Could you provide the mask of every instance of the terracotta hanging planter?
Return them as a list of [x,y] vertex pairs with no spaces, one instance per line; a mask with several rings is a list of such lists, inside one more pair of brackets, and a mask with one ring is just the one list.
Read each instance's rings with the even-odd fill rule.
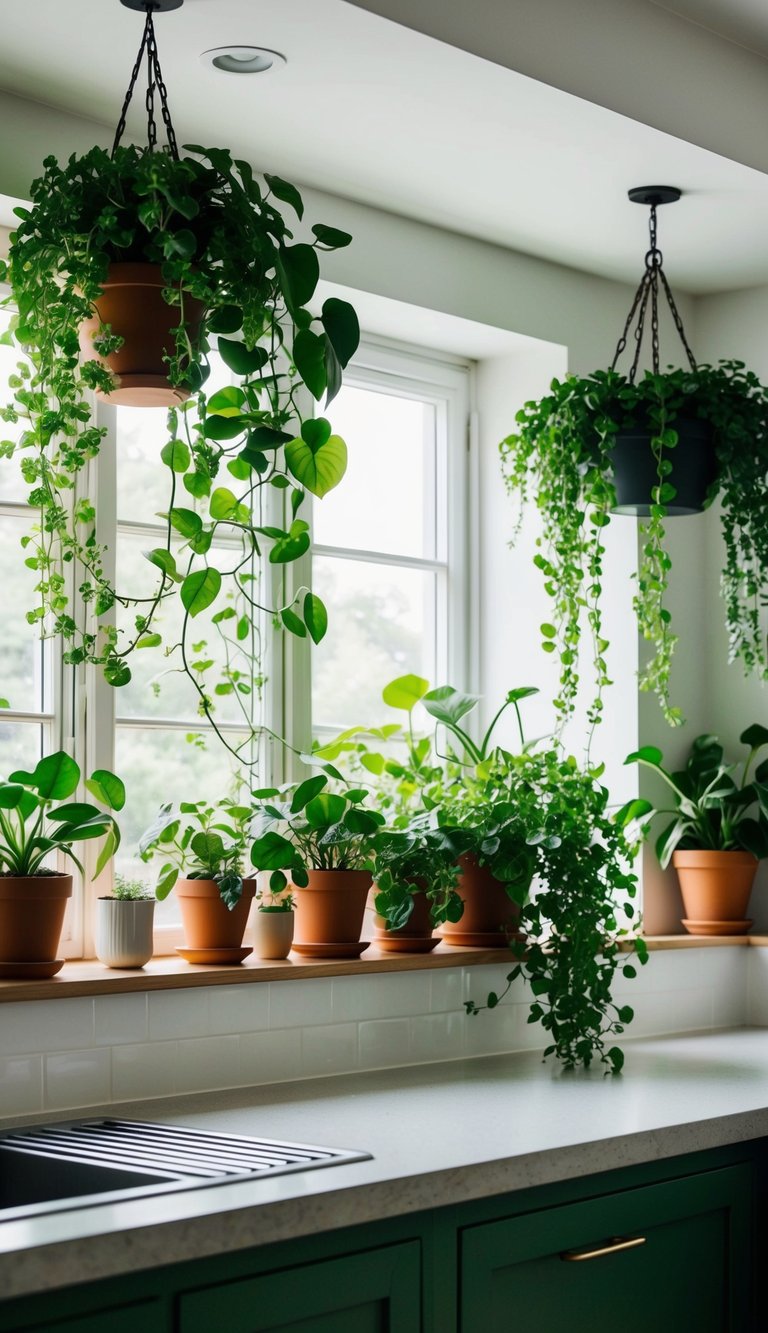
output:
[[461,872],[456,889],[464,903],[464,911],[459,923],[445,922],[440,929],[443,941],[449,945],[466,947],[503,948],[510,938],[520,938],[519,926],[520,908],[509,897],[502,883],[495,878],[487,866],[479,865],[472,853],[466,853],[459,858]]
[[115,968],[141,968],[149,961],[153,953],[154,899],[142,900],[121,900],[109,897],[97,899],[96,910],[95,947],[96,955],[105,966]]
[[[672,464],[672,471],[663,479],[675,487],[676,496],[665,505],[669,517],[702,513],[709,489],[718,474],[714,443],[714,431],[710,423],[694,419],[682,419],[671,424],[678,436],[678,444],[664,452],[664,458]],[[642,517],[649,517],[651,510],[653,489],[659,485],[658,463],[651,447],[652,433],[647,426],[617,433],[611,454],[617,503],[611,508],[614,514]]]
[[[172,330],[179,325],[182,313],[180,306],[171,306],[163,298],[165,284],[160,266],[136,262],[111,264],[100,297],[95,303],[97,314],[81,323],[79,334],[81,353],[84,360],[97,360],[115,376],[116,386],[107,396],[96,390],[96,396],[113,405],[149,407],[176,407],[189,397],[191,390],[169,384],[166,356],[174,354],[176,344]],[[183,313],[191,343],[195,343],[198,338],[204,310],[202,303],[185,295]],[[102,323],[124,339],[120,349],[103,357],[94,347],[93,338],[97,336]]]
[[[214,879],[178,879],[174,890],[179,900],[185,937],[184,955],[189,961],[212,962],[238,962],[252,952],[251,948],[243,948],[242,943],[250,908],[256,889],[256,880],[244,879],[241,898],[231,912],[221,898],[218,885]],[[192,954],[207,955],[192,959]]]
[[435,935],[431,915],[431,903],[425,891],[413,894],[414,904],[411,915],[405,926],[388,930],[385,919],[377,915],[375,921],[374,942],[376,947],[384,952],[403,953],[427,953],[432,951],[440,941],[440,937]]
[[746,915],[758,864],[756,857],[744,851],[677,850],[672,857],[672,863],[677,871],[686,914],[683,923],[687,932],[693,935],[743,935],[748,933],[753,923]]
[[292,946],[294,931],[294,911],[258,908],[254,917],[253,929],[255,954],[257,958],[268,960],[281,960],[287,958]]
[[[54,872],[48,874],[25,877],[0,874],[0,964],[3,976],[28,975],[25,965],[50,964],[53,969],[50,975],[61,966],[57,956],[67,903],[72,894],[73,875]],[[18,965],[18,970],[14,972],[14,965]]]
[[308,887],[292,889],[296,900],[295,916],[294,951],[320,957],[357,957],[368,945],[360,939],[367,898],[372,881],[371,872],[346,870],[310,870]]

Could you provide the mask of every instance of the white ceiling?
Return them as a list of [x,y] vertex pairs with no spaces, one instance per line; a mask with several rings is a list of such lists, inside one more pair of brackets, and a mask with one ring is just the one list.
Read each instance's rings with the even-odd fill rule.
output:
[[715,32],[768,58],[768,0],[650,0],[659,7],[666,9]]
[[[671,279],[679,289],[701,292],[768,282],[768,176],[337,0],[187,0],[182,9],[156,18],[160,55],[180,142],[227,144],[260,167],[318,188],[610,277],[638,279],[646,243],[646,218],[625,199],[629,186],[659,181],[683,187],[685,199],[662,214],[660,237]],[[142,17],[112,0],[26,0],[22,5],[4,5],[0,59],[0,88],[114,125],[139,41]],[[200,64],[203,49],[228,44],[260,44],[285,53],[288,66],[259,76],[227,76]],[[668,7],[702,14],[715,8],[758,21],[768,0],[675,0]],[[128,128],[141,135],[141,109],[132,112]]]

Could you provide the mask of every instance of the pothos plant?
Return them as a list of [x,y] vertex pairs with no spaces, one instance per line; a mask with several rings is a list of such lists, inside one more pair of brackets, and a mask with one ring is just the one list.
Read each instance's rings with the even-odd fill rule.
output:
[[532,499],[543,520],[535,563],[542,572],[553,609],[551,620],[541,624],[544,651],[560,656],[560,685],[556,704],[562,723],[573,713],[580,679],[580,644],[583,631],[589,635],[596,685],[588,716],[593,727],[600,720],[608,677],[602,607],[605,552],[604,531],[616,500],[611,454],[618,434],[635,427],[648,430],[657,473],[648,520],[641,525],[640,558],[633,603],[640,632],[652,647],[652,657],[640,674],[640,689],[655,691],[667,720],[674,726],[682,722],[682,712],[669,701],[670,670],[676,640],[666,599],[671,563],[665,540],[665,518],[676,491],[670,480],[672,454],[678,442],[677,422],[693,418],[713,426],[717,473],[705,503],[720,497],[725,556],[722,580],[731,658],[740,658],[746,669],[768,679],[768,655],[760,617],[761,602],[768,600],[768,508],[765,504],[765,479],[768,468],[768,390],[740,362],[728,361],[716,365],[646,374],[634,384],[614,370],[553,381],[548,395],[538,402],[527,402],[517,415],[518,429],[500,444],[506,485],[518,503],[517,535],[526,504]]
[[[611,986],[619,966],[626,977],[636,976],[635,962],[647,962],[647,947],[641,938],[633,937],[629,946],[621,942],[636,926],[636,878],[630,867],[635,850],[626,833],[634,811],[610,814],[608,790],[599,782],[596,771],[581,768],[575,760],[553,749],[514,756],[498,755],[480,778],[506,790],[510,808],[518,810],[518,819],[528,826],[526,843],[531,860],[531,892],[522,896],[521,926],[527,938],[509,942],[516,961],[502,993],[491,992],[482,1006],[471,1000],[464,1005],[470,1015],[497,1006],[520,976],[528,980],[533,997],[528,1022],[540,1022],[550,1038],[543,1056],[555,1055],[567,1069],[601,1061],[612,1073],[622,1070],[624,1053],[613,1041],[633,1018],[632,1006],[614,1003]],[[631,947],[635,956],[623,957],[622,948]]]
[[236,799],[224,799],[215,804],[203,802],[181,802],[177,812],[171,803],[164,803],[152,824],[139,840],[139,851],[142,861],[148,862],[160,856],[161,864],[155,889],[155,897],[161,901],[166,900],[180,877],[216,881],[223,902],[230,911],[236,907],[242,896],[244,871],[252,811],[251,806],[239,804]]
[[[216,705],[222,696],[233,696],[247,740],[235,748],[242,759],[254,734],[252,680],[257,677],[261,626],[268,620],[300,637],[322,640],[328,619],[322,601],[306,587],[278,602],[258,587],[262,559],[278,569],[300,558],[309,548],[308,523],[300,516],[306,490],[320,498],[342,479],[347,447],[325,417],[312,418],[301,393],[331,402],[360,339],[357,318],[348,302],[329,297],[317,315],[309,310],[319,280],[319,253],[348,245],[350,234],[322,224],[313,226],[311,241],[296,241],[278,203],[303,218],[303,200],[294,186],[273,175],[257,181],[250,166],[223,149],[189,146],[177,160],[168,152],[120,146],[111,155],[98,147],[61,165],[50,157],[31,189],[31,207],[16,209],[19,219],[0,277],[12,287],[6,304],[16,309],[8,336],[23,354],[12,381],[13,401],[0,415],[20,427],[19,439],[0,442],[0,456],[19,455],[36,521],[23,545],[38,582],[28,619],[64,641],[67,663],[95,663],[113,687],[130,681],[132,653],[150,649],[170,656],[190,679],[201,713],[216,729]],[[161,542],[143,554],[158,574],[155,589],[146,595],[116,583],[108,571],[89,485],[89,467],[99,453],[106,430],[94,423],[90,391],[110,394],[113,378],[100,360],[80,360],[79,328],[94,312],[111,262],[140,261],[162,266],[165,300],[179,314],[167,360],[169,383],[193,394],[185,404],[167,413],[168,438],[158,461],[168,483]],[[210,352],[216,349],[237,383],[207,395]],[[209,608],[220,644],[221,669],[193,622]],[[103,356],[122,343],[121,330],[102,325],[93,346]],[[168,609],[180,602],[182,629],[165,640]],[[265,496],[278,493],[282,517],[276,521],[265,512]],[[71,603],[75,587],[91,614],[82,624]]]

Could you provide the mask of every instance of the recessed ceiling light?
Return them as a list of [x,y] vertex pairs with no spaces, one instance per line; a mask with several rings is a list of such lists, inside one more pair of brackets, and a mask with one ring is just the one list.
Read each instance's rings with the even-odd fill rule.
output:
[[286,64],[286,58],[281,53],[261,47],[246,45],[232,45],[206,50],[201,57],[202,61],[224,72],[236,74],[256,74]]

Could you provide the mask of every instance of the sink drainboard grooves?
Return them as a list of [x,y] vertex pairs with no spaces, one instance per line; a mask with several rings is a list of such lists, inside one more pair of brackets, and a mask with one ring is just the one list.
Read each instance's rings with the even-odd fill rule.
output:
[[367,1159],[371,1154],[267,1139],[263,1139],[143,1122],[104,1119],[12,1131],[2,1136],[2,1143],[19,1150],[103,1165],[122,1165],[177,1174],[180,1179],[198,1178],[222,1181],[233,1178],[250,1178]]

